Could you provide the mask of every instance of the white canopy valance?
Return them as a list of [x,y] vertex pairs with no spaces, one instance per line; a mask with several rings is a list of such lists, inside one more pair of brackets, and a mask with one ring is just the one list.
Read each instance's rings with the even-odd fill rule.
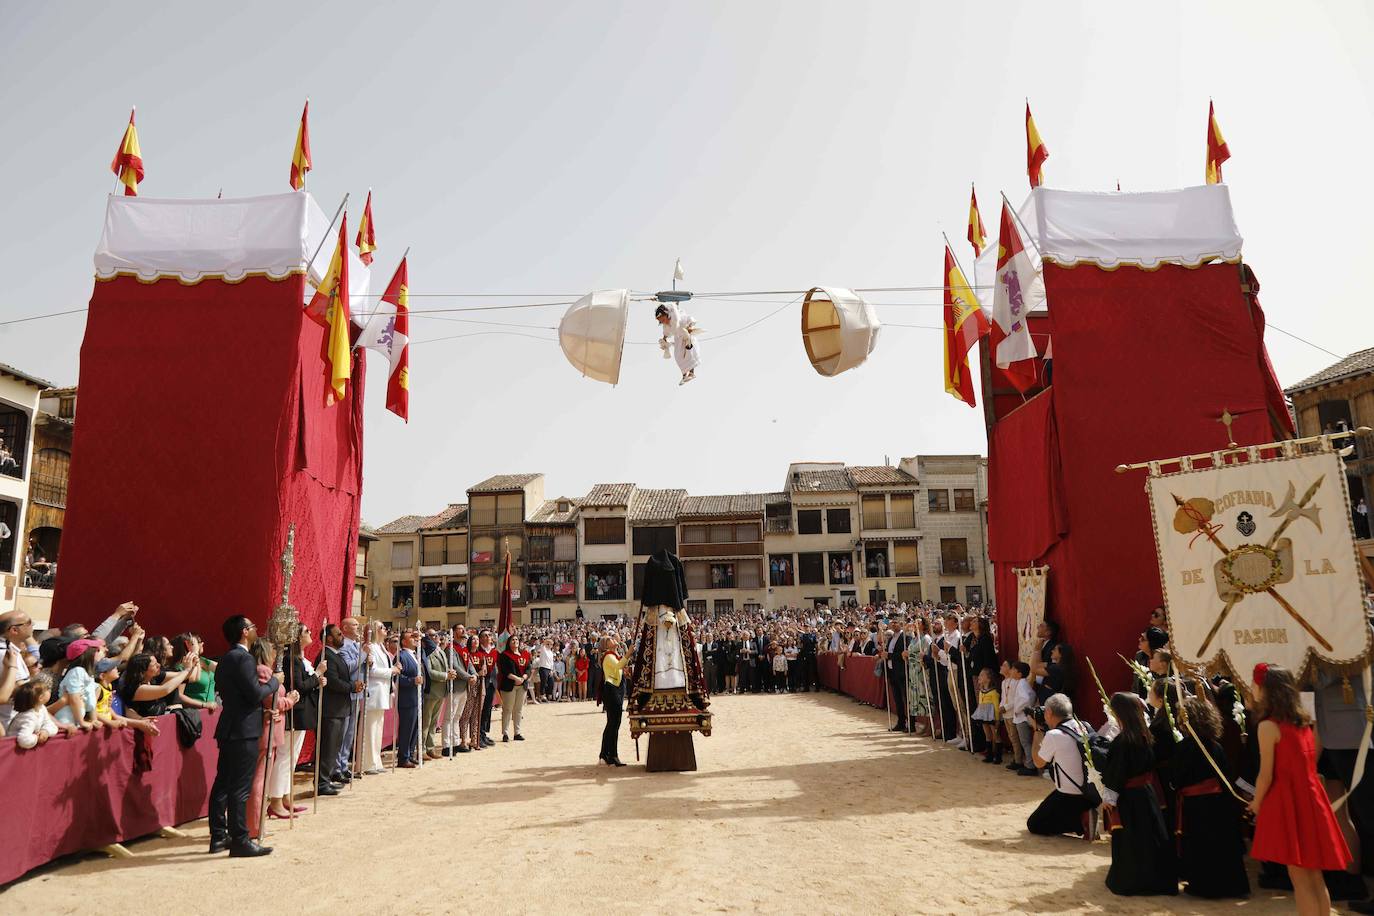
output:
[[[326,273],[336,245],[331,235],[329,218],[306,191],[247,198],[207,199],[168,199],[110,196],[100,239],[94,258],[97,277],[107,278],[122,274],[150,280],[171,276],[189,284],[213,277],[233,282],[258,273],[278,280],[310,266],[310,281],[317,282]],[[367,296],[370,286],[370,269],[359,260],[348,239],[351,302],[354,318],[363,317],[368,309]]]
[[618,383],[628,316],[629,290],[597,290],[582,297],[565,312],[558,329],[560,345],[568,361],[586,377],[614,385]]
[[[1040,187],[1033,190],[1016,212],[1029,242],[1042,260],[1062,266],[1085,264],[1107,269],[1129,266],[1152,270],[1165,263],[1193,267],[1215,260],[1234,262],[1241,258],[1242,238],[1236,228],[1227,186],[1218,184],[1163,191],[1141,192],[1083,192]],[[994,237],[974,266],[979,300],[990,310],[998,248]]]

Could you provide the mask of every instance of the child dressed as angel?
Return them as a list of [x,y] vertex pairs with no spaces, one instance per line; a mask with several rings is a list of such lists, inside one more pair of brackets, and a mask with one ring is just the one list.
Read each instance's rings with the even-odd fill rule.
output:
[[699,350],[695,345],[692,335],[699,330],[691,316],[681,314],[674,304],[665,303],[659,305],[655,312],[655,317],[662,327],[662,335],[659,345],[665,359],[669,358],[670,342],[673,356],[682,374],[679,384],[682,385],[695,379],[695,370],[699,364]]

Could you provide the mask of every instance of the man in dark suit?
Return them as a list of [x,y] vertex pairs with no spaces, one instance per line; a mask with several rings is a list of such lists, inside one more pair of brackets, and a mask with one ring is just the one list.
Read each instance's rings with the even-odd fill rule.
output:
[[219,749],[216,775],[209,798],[210,854],[229,849],[231,857],[258,857],[272,852],[251,839],[247,826],[246,808],[256,767],[259,743],[264,725],[263,701],[276,692],[279,685],[275,677],[260,685],[256,665],[248,649],[258,638],[254,624],[241,614],[226,619],[221,630],[231,648],[220,660],[215,672],[216,689],[222,698],[222,709],[215,733]]
[[802,691],[809,692],[813,689],[819,689],[817,660],[818,638],[813,625],[807,624],[799,638],[799,647],[800,679]]
[[325,624],[323,632],[324,645],[317,666],[326,677],[320,700],[322,704],[319,743],[319,778],[316,790],[319,795],[338,795],[335,771],[347,721],[353,710],[351,699],[352,685],[348,675],[349,667],[341,651],[345,638],[338,624]]
[[417,766],[420,719],[421,692],[424,681],[421,665],[417,657],[420,638],[417,630],[408,629],[402,634],[401,647],[397,660],[401,670],[397,680],[397,704],[398,720],[397,743],[399,768],[413,768]]
[[771,659],[768,653],[770,643],[762,627],[757,627],[754,639],[754,670],[753,693],[772,692],[772,682]]
[[908,686],[907,675],[907,660],[905,655],[914,638],[903,628],[898,629],[896,623],[891,635],[886,637],[880,652],[884,665],[888,688],[888,701],[896,719],[891,731],[908,731],[907,712]]

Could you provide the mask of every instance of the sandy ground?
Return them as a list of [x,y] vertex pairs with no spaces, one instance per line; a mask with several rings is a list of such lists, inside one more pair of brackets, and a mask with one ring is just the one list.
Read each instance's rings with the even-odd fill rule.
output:
[[[886,732],[883,715],[837,695],[718,697],[714,736],[695,739],[700,770],[689,774],[647,774],[639,764],[614,771],[594,766],[604,716],[590,703],[528,707],[524,731],[528,740],[369,779],[299,820],[292,831],[274,820],[273,855],[256,861],[206,855],[206,821],[185,826],[190,839],[150,839],[129,844],[136,858],[74,857],[38,870],[0,894],[0,911],[85,913],[140,897],[157,912],[368,912],[536,912],[544,914],[681,912],[860,913],[1292,912],[1292,898],[1258,890],[1249,901],[1208,904],[1187,898],[1117,898],[1104,889],[1109,846],[1028,836],[1024,819],[1050,787],[1042,780],[1020,778],[929,742]],[[633,762],[635,749],[622,731],[621,758]]]

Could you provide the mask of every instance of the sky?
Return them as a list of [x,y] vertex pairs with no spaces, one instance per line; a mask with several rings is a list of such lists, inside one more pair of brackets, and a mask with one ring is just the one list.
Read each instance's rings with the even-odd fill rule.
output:
[[[369,187],[374,193],[377,293],[408,246],[413,309],[567,300],[597,288],[665,289],[680,256],[689,288],[700,292],[934,286],[941,282],[943,229],[969,267],[965,229],[970,182],[976,182],[984,221],[994,234],[1000,191],[1018,203],[1027,195],[1023,108],[1028,97],[1047,149],[1046,185],[1079,190],[1155,190],[1202,184],[1209,97],[1233,155],[1223,170],[1270,325],[1268,346],[1282,384],[1300,381],[1345,353],[1373,345],[1363,253],[1374,249],[1368,190],[1374,9],[1362,2],[944,3],[787,0],[736,2],[297,3],[74,5],[6,0],[0,4],[0,99],[5,127],[0,164],[6,183],[0,245],[11,265],[0,289],[0,321],[82,308],[91,297],[92,257],[113,178],[107,167],[134,104],[147,174],[140,193],[161,197],[244,196],[285,191],[301,103],[310,97],[313,162],[308,188],[328,213],[347,192],[353,226]],[[790,460],[834,460],[867,465],[916,454],[987,452],[982,416],[943,392],[939,293],[872,293],[886,327],[869,362],[834,379],[818,376],[804,357],[797,304],[698,300],[689,309],[706,331],[698,379],[685,387],[653,346],[627,345],[618,388],[580,378],[552,339],[564,306],[413,317],[410,423],[384,411],[385,366],[369,367],[363,520],[375,524],[464,500],[467,487],[494,473],[544,471],[547,495],[583,495],[594,483],[627,481],[706,494],[780,489]],[[82,314],[0,326],[0,360],[64,386],[78,382]],[[656,339],[651,303],[634,304],[628,340]],[[467,323],[454,318],[530,325],[525,329]]]

